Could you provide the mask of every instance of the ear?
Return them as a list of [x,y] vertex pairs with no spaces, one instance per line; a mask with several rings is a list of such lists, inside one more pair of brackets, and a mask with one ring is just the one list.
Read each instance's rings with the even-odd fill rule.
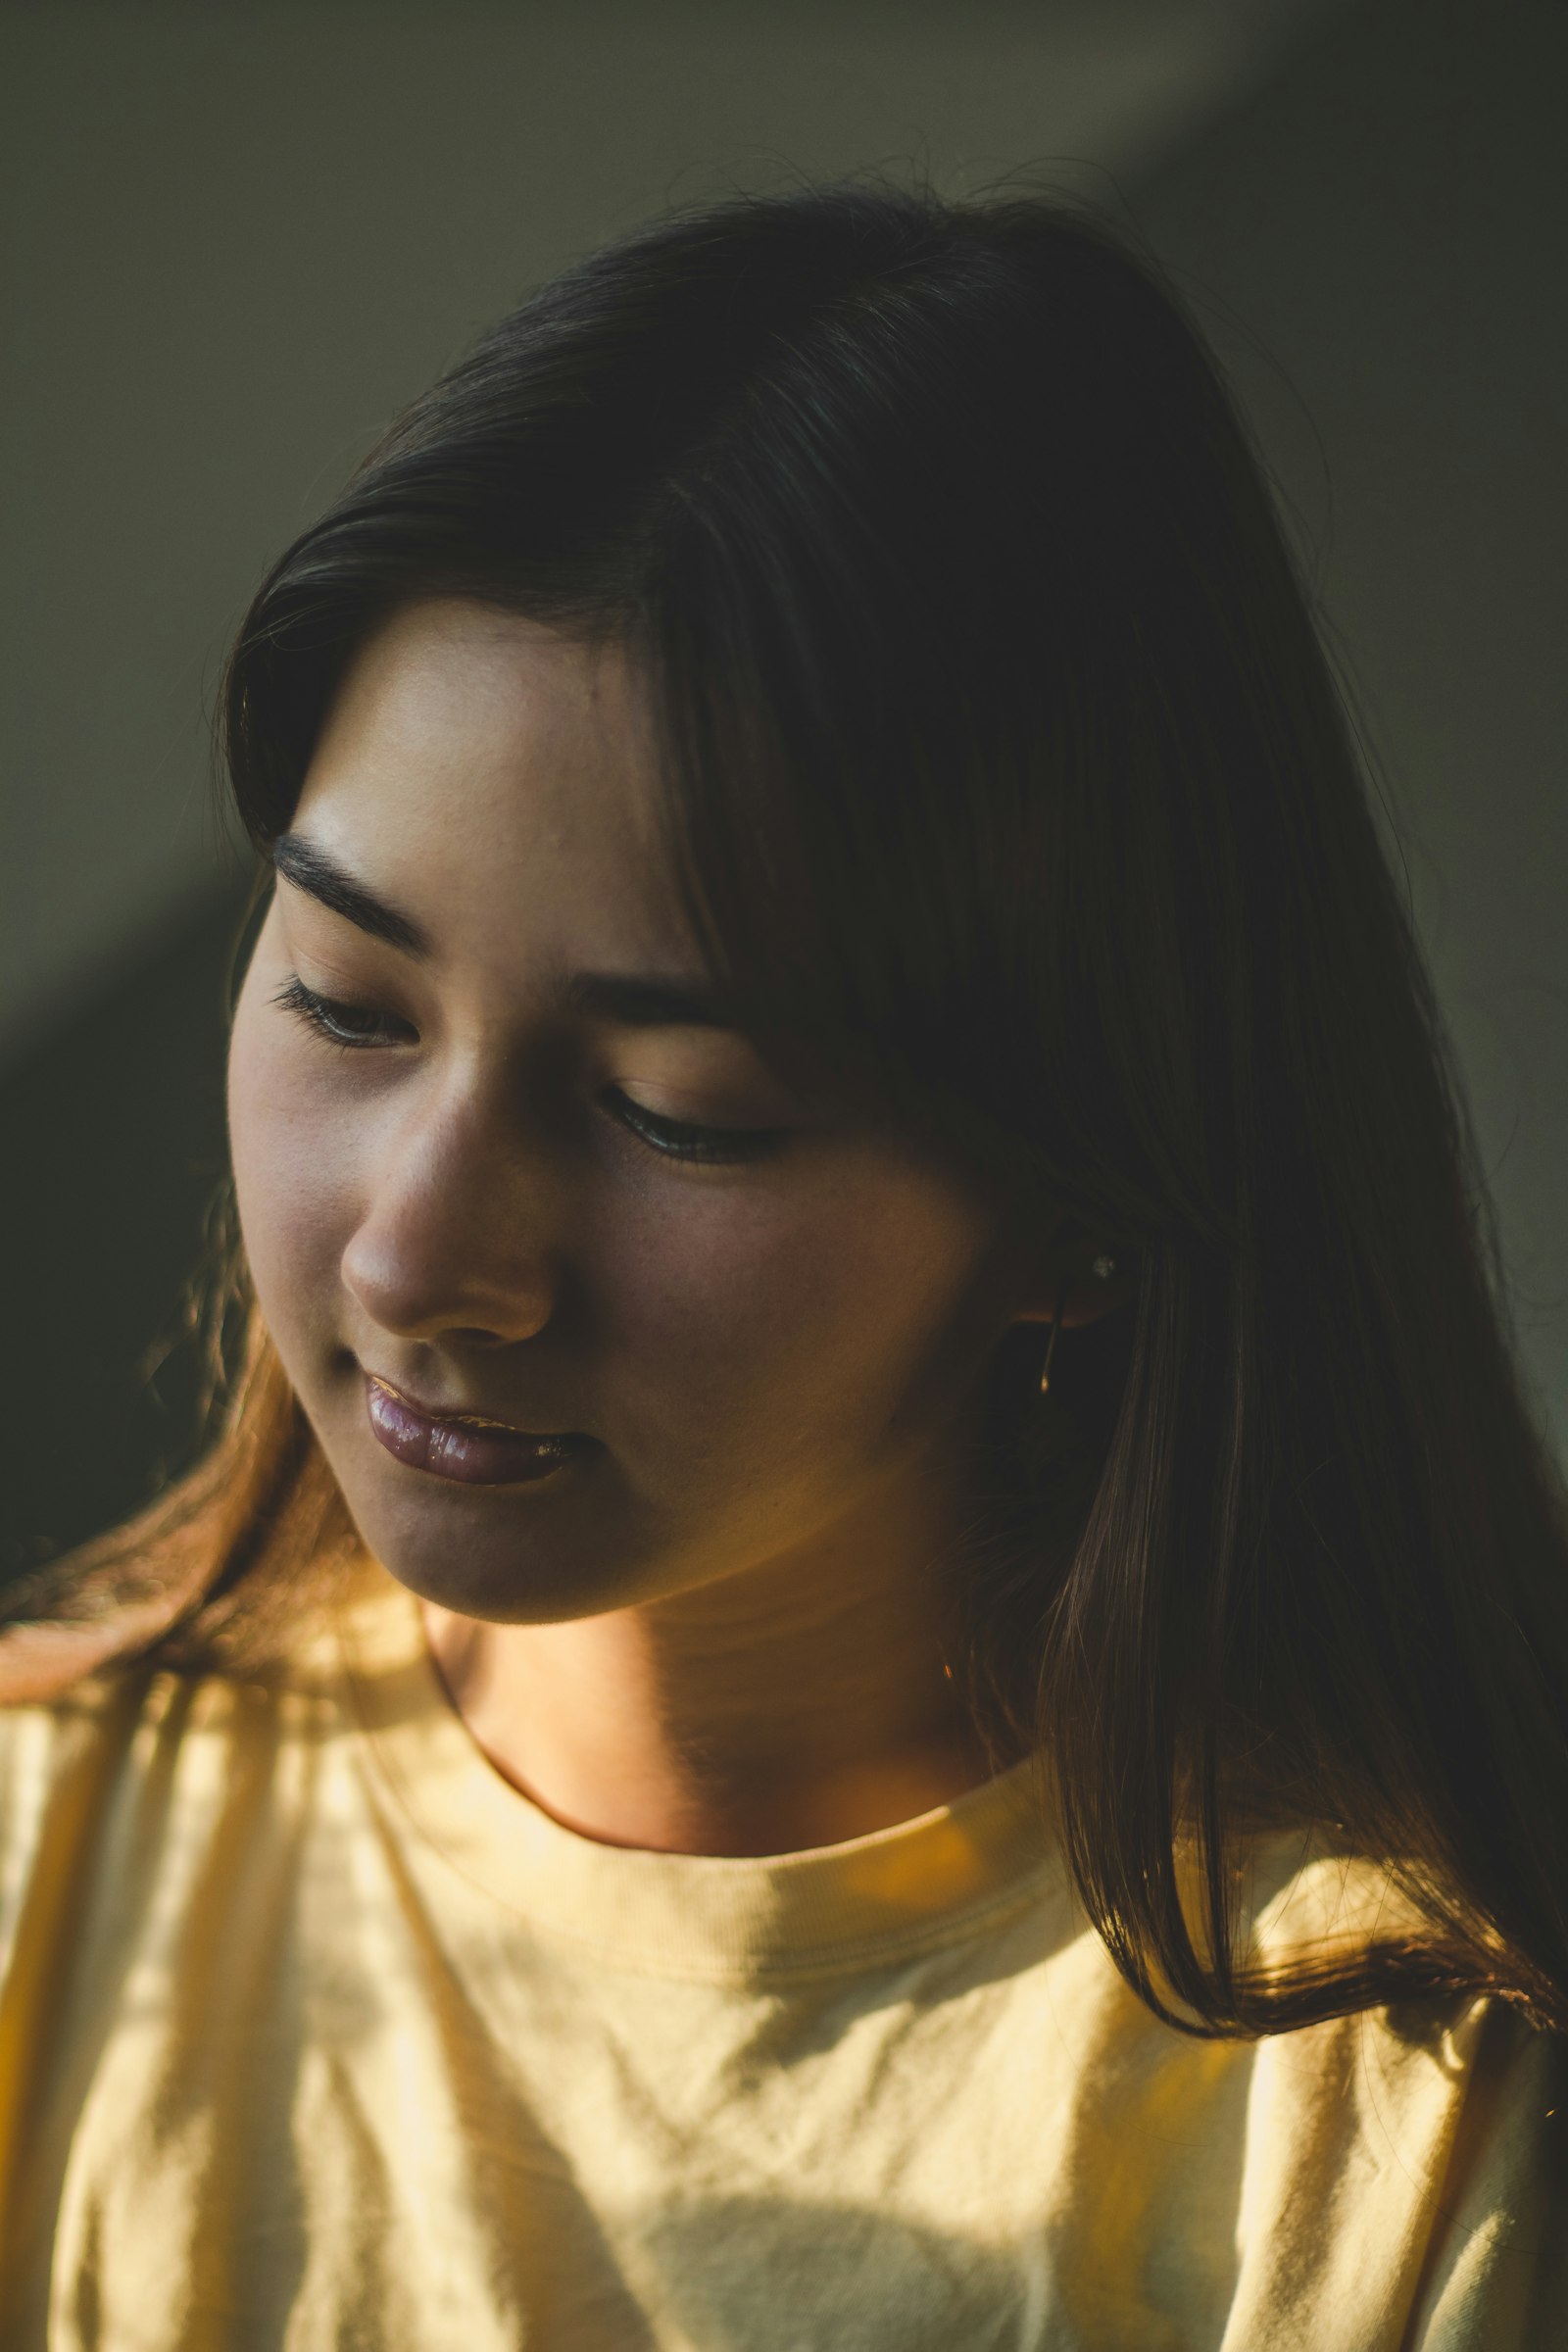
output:
[[[1126,1251],[1113,1247],[1077,1244],[1067,1254],[1055,1253],[1015,1312],[1015,1322],[1050,1323],[1057,1314],[1063,1329],[1091,1325],[1131,1299],[1134,1289]],[[1106,1277],[1094,1272],[1094,1260],[1109,1258],[1113,1270]]]

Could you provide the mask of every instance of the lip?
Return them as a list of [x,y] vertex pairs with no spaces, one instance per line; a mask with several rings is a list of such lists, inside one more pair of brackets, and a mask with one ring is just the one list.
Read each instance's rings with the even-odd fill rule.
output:
[[409,1466],[456,1483],[492,1485],[537,1483],[558,1473],[577,1457],[590,1442],[578,1433],[530,1433],[484,1416],[463,1413],[436,1413],[418,1404],[378,1375],[365,1372],[367,1413],[372,1435],[389,1453]]

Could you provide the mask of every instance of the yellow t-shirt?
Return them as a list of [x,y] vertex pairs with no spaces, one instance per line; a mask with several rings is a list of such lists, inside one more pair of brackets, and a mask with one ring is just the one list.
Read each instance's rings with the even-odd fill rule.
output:
[[[1503,2352],[1568,2344],[1558,2086],[1563,2046],[1483,2001],[1421,2017],[1374,2013],[1256,2043],[1199,2043],[1159,2024],[1124,1986],[1077,1911],[1021,1769],[921,1819],[833,1847],[762,1860],[673,1856],[601,1846],[554,1824],[485,1762],[432,1673],[415,1602],[374,1566],[279,1685],[126,1671],[0,1719],[0,2347],[17,2352]],[[1287,1881],[1273,1908],[1299,1921],[1339,1899],[1324,1864]]]

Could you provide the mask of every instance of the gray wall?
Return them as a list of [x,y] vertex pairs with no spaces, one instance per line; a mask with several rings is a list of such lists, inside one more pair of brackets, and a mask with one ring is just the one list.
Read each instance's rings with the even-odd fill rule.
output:
[[1023,166],[1119,201],[1178,274],[1238,378],[1311,559],[1387,772],[1416,906],[1494,1173],[1528,1372],[1558,1442],[1568,1439],[1568,1269],[1558,1203],[1568,1152],[1561,622],[1564,182],[1555,114],[1568,61],[1567,20],[1545,5],[1042,5],[608,7],[85,7],[57,4],[0,14],[8,59],[5,132],[20,221],[3,445],[24,459],[13,493],[0,757],[6,833],[0,862],[0,1190],[8,1348],[0,1353],[0,1570],[109,1520],[179,1447],[189,1383],[176,1362],[151,1394],[133,1368],[170,1314],[220,1159],[221,972],[232,878],[207,790],[204,711],[221,644],[261,564],[326,496],[386,416],[540,273],[676,196],[908,158],[952,189]]

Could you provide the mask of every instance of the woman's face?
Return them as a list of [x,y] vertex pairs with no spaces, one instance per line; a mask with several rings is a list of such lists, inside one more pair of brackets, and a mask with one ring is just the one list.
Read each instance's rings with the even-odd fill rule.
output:
[[860,1558],[891,1542],[933,1548],[959,1510],[986,1357],[1031,1297],[1020,1251],[977,1194],[843,1101],[795,1094],[714,1007],[680,1001],[705,985],[656,851],[652,740],[635,673],[617,649],[587,650],[535,624],[466,605],[433,602],[399,613],[351,667],[313,760],[236,1015],[228,1105],[242,1229],[263,1315],[366,1542],[390,1571],[422,1596],[474,1617],[514,1623],[583,1616],[684,1592],[750,1570]]

